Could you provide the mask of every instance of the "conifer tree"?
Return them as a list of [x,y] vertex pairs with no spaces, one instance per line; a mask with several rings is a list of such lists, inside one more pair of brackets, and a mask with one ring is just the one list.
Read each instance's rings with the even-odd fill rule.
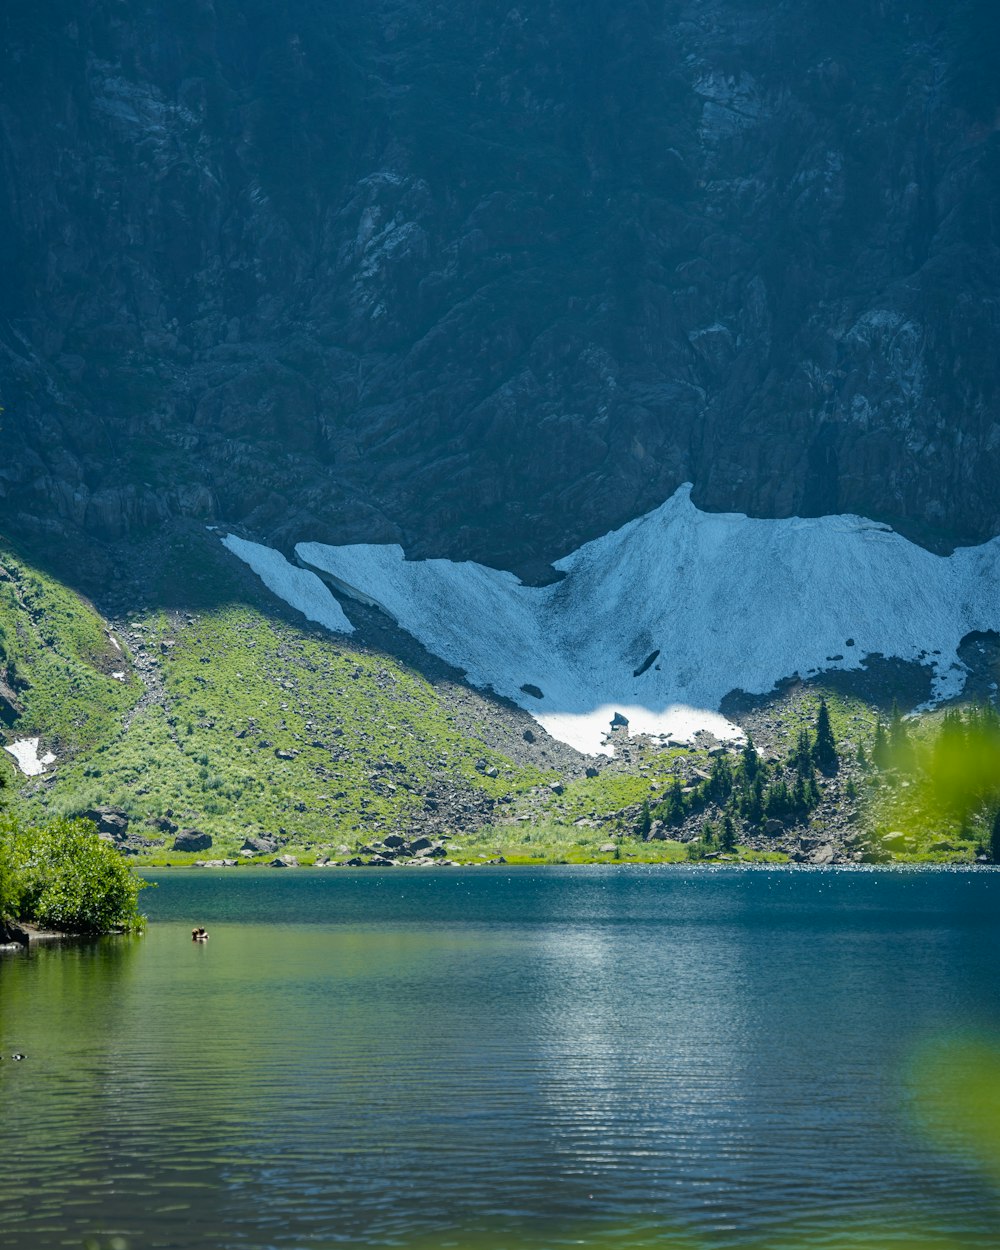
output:
[[728,811],[723,817],[720,830],[720,845],[723,850],[729,852],[735,850],[736,844],[736,834],[734,822]]
[[765,811],[768,817],[780,819],[789,814],[792,809],[791,795],[788,790],[787,783],[783,780],[776,780],[768,789],[765,800]]
[[639,826],[639,832],[643,840],[648,840],[652,825],[652,817],[648,798],[643,803]]
[[719,755],[713,760],[710,779],[707,787],[710,798],[721,805],[729,796],[732,790],[733,782],[732,771],[727,755]]
[[790,757],[789,762],[795,769],[800,779],[811,775],[813,767],[812,760],[812,747],[808,730],[800,729],[795,747]]
[[812,747],[812,760],[821,772],[829,776],[838,772],[839,760],[828,709],[824,698],[821,698],[815,728],[815,737]]
[[755,778],[752,786],[748,789],[743,802],[743,813],[747,821],[755,825],[760,823],[764,814],[764,784],[763,777],[758,774]]
[[748,734],[747,741],[742,750],[742,759],[743,775],[747,782],[752,783],[757,776],[759,768],[759,759],[752,738]]
[[906,725],[896,700],[894,699],[890,718],[889,735],[889,747],[892,766],[899,768],[905,768],[912,762],[912,747]]
[[671,825],[678,825],[684,822],[686,814],[685,800],[679,779],[675,777],[668,792],[662,810],[662,818]]
[[885,769],[889,763],[890,753],[889,741],[880,718],[876,725],[872,751],[872,760],[877,769]]

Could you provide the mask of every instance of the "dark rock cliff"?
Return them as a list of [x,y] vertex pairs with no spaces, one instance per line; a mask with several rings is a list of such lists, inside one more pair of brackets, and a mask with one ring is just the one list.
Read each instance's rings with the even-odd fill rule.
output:
[[267,540],[402,541],[412,553],[470,556],[527,572],[658,503],[688,478],[699,506],[769,515],[855,511],[888,521],[939,548],[999,533],[1000,126],[1000,20],[987,0],[786,0],[553,0],[516,7],[473,0],[51,0],[7,7],[0,18],[6,82],[0,100],[0,388],[3,405],[0,517],[9,530],[116,539],[176,514],[243,523]]

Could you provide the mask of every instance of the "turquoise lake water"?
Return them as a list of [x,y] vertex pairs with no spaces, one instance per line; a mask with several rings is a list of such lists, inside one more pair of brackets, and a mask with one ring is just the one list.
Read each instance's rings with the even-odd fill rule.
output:
[[[1,1248],[41,1250],[122,1236],[131,1250],[284,1250],[363,1246],[476,1247],[619,1246],[967,1250],[1000,1247],[1000,1162],[970,1128],[964,1103],[942,1113],[934,1074],[977,1080],[962,1068],[1000,1044],[1000,873],[752,870],[607,867],[441,870],[160,871],[142,903],[151,920],[145,937],[51,946],[0,958]],[[192,924],[208,926],[210,943],[190,942]],[[928,1131],[928,1099],[936,1099],[936,1132]]]

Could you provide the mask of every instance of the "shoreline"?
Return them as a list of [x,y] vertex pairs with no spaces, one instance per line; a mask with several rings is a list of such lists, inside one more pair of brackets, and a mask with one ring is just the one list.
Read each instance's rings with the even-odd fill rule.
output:
[[[813,864],[792,862],[728,861],[724,862],[647,860],[613,861],[594,860],[583,862],[508,862],[503,864],[470,862],[432,865],[439,872],[468,869],[489,870],[495,875],[502,872],[559,868],[577,870],[598,868],[620,870],[657,868],[662,870],[716,872],[726,871],[832,873],[925,872],[1000,872],[1000,864],[963,861],[933,862],[900,861],[884,863]],[[385,865],[320,865],[300,864],[297,871],[311,875],[328,875],[331,868],[364,875],[384,875],[398,870]],[[134,870],[142,876],[162,871],[207,873],[214,871],[226,877],[233,873],[196,864],[135,864]],[[271,865],[263,863],[242,863],[237,866],[243,873],[254,870],[273,871]],[[418,877],[430,875],[425,871],[406,875]]]
[[0,953],[28,951],[34,946],[64,941],[78,941],[93,940],[111,936],[123,936],[125,931],[120,928],[105,934],[82,933],[41,928],[29,922],[13,921],[0,922],[0,937],[6,930],[6,935],[19,934],[24,937],[16,937],[11,941],[0,941]]

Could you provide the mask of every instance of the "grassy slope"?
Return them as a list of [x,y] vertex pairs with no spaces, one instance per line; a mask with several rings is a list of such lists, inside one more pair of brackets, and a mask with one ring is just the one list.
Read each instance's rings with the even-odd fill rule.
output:
[[[141,695],[142,685],[135,673],[126,647],[114,644],[100,616],[80,598],[9,554],[0,552],[0,676],[14,701],[8,705],[9,739],[41,735],[43,749],[52,749],[59,756],[92,749],[111,738]],[[124,680],[115,679],[112,673],[122,673]]]
[[[213,853],[235,850],[249,832],[280,834],[290,849],[363,841],[368,835],[436,818],[425,811],[428,793],[451,799],[442,805],[441,828],[447,828],[456,803],[473,813],[546,780],[541,770],[520,766],[459,728],[445,700],[431,683],[395,660],[238,601],[241,582],[224,587],[235,601],[197,614],[163,611],[134,615],[122,631],[124,652],[116,651],[94,609],[56,583],[10,559],[3,560],[11,580],[3,582],[2,642],[18,683],[19,716],[6,733],[8,740],[38,731],[60,756],[59,766],[43,781],[22,784],[22,804],[32,818],[72,813],[100,803],[120,806],[130,813],[135,831],[155,835],[143,822],[160,817],[213,834]],[[190,565],[190,549],[178,552],[191,602],[199,602],[198,584],[212,580],[218,569]],[[482,762],[499,770],[493,779],[475,766]],[[174,581],[179,571],[168,563],[161,576]],[[129,676],[124,684],[109,675],[124,668]]]
[[[183,623],[160,615],[138,622],[149,641],[146,654],[162,685],[162,696],[139,711],[127,730],[61,768],[46,797],[53,810],[103,802],[122,806],[135,818],[170,817],[178,826],[195,826],[214,835],[217,851],[234,850],[247,834],[281,834],[297,849],[342,842],[352,845],[373,832],[408,826],[424,809],[426,792],[443,787],[496,799],[541,781],[541,773],[522,768],[459,731],[431,684],[392,660],[265,616],[251,607],[234,605]],[[496,780],[480,773],[474,765],[482,758],[500,771]]]

